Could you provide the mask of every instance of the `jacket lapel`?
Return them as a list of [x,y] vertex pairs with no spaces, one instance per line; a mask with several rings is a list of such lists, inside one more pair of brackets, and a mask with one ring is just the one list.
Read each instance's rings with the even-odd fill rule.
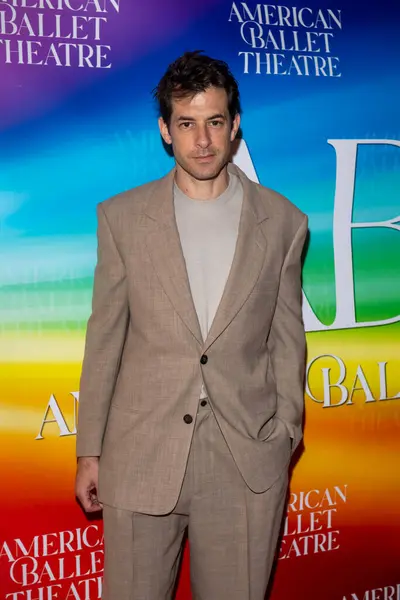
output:
[[166,294],[180,317],[199,343],[204,344],[193,300],[176,222],[173,199],[173,188],[175,168],[169,173],[156,184],[156,189],[147,202],[145,213],[153,222],[147,237],[147,246],[154,268]]
[[266,255],[267,241],[261,227],[261,223],[268,218],[263,200],[259,197],[258,186],[251,182],[239,168],[231,164],[228,167],[229,171],[239,177],[243,188],[243,202],[236,247],[232,264],[222,297],[204,346],[202,351],[206,351],[228,326],[245,302],[255,285],[260,274]]
[[260,224],[268,218],[263,200],[259,196],[258,186],[249,180],[237,166],[228,164],[229,171],[239,177],[243,188],[243,202],[235,251],[231,268],[218,309],[206,340],[203,340],[192,296],[175,217],[173,198],[174,169],[163,178],[156,183],[155,189],[146,204],[145,214],[153,221],[146,238],[148,249],[154,268],[165,291],[179,316],[205,351],[217,339],[230,323],[241,308],[254,287],[260,274],[266,255],[267,241]]

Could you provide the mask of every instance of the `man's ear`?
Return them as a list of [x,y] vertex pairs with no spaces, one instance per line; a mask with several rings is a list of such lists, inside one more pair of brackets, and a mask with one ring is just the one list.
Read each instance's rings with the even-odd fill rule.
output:
[[169,129],[167,125],[162,117],[159,117],[158,122],[160,133],[163,139],[166,144],[171,145],[172,143],[172,139],[169,133]]
[[240,120],[240,115],[237,113],[234,118],[232,124],[231,132],[231,136],[230,137],[232,143],[236,137],[238,131],[240,126],[241,118]]

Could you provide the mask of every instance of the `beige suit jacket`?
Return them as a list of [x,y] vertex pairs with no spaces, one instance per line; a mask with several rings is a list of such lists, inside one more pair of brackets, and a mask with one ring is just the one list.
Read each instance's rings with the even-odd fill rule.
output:
[[291,454],[302,437],[303,387],[305,355],[305,339],[301,307],[301,254],[307,231],[307,218],[283,196],[252,182],[233,164],[228,169],[240,177],[244,193],[237,243],[232,266],[218,310],[206,340],[202,338],[191,294],[174,214],[173,195],[174,170],[161,179],[123,193],[98,205],[98,260],[95,272],[92,315],[89,319],[80,388],[80,404],[77,443],[77,456],[100,456],[99,497],[104,503],[124,509],[151,514],[165,514],[172,510],[177,500],[183,479],[194,428],[202,381],[205,386],[219,426],[245,482],[255,492],[266,491],[289,465]]

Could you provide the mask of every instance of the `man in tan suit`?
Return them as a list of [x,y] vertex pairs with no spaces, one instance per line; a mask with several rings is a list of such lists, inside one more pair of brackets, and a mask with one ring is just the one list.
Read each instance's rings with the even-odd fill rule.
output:
[[172,597],[184,532],[188,528],[193,596],[196,600],[262,600],[267,586],[282,517],[291,455],[302,437],[303,387],[305,340],[301,308],[301,254],[307,231],[307,218],[283,196],[250,181],[238,167],[227,163],[240,122],[239,88],[226,63],[195,53],[187,53],[171,64],[155,90],[160,109],[159,128],[164,141],[173,147],[176,167],[163,178],[123,193],[98,205],[98,259],[95,275],[92,315],[89,319],[81,384],[77,444],[78,466],[75,491],[87,513],[103,508],[105,539],[104,600],[165,600]]

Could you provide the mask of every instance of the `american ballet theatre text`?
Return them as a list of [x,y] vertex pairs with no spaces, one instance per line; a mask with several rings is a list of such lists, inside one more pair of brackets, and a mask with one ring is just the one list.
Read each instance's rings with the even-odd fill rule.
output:
[[22,539],[18,538],[3,542],[0,548],[0,560],[9,562],[9,586],[18,587],[18,591],[12,591],[4,596],[8,600],[93,600],[101,598],[102,586],[103,558],[103,537],[98,525],[91,524],[83,528],[37,535],[30,539]]
[[293,7],[269,4],[256,4],[244,2],[233,2],[230,7],[228,21],[238,29],[241,44],[238,54],[242,61],[244,74],[264,75],[341,77],[340,60],[335,53],[335,36],[343,30],[341,9],[319,9],[307,7]]
[[118,17],[120,12],[120,0],[1,0],[0,5],[0,62],[7,64],[32,65],[38,67],[69,67],[107,69],[112,68],[112,46],[102,42],[107,39],[107,27],[109,19]]

